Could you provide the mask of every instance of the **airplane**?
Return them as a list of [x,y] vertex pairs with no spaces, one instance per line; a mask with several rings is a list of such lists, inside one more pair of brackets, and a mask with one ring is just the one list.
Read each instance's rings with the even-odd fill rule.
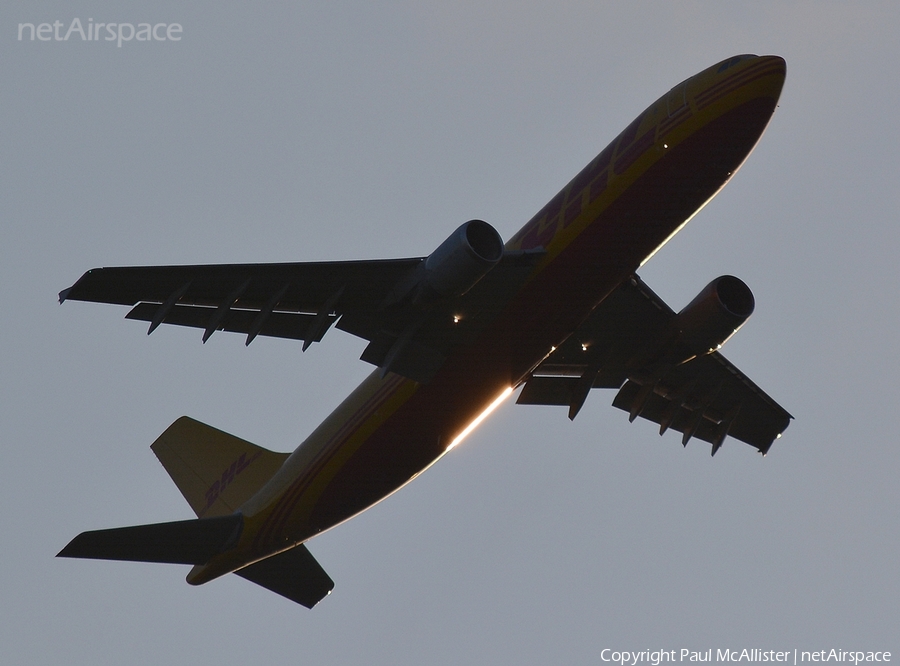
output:
[[681,435],[710,443],[713,456],[728,436],[751,445],[765,455],[793,417],[720,354],[720,348],[754,311],[755,299],[745,283],[732,275],[716,278],[676,314],[635,273],[725,186],[757,144],[776,108],[786,75],[786,62],[779,56],[735,55],[678,84],[648,107],[505,244],[494,228],[482,220],[466,221],[427,257],[368,261],[100,268],[88,271],[58,298],[132,306],[125,318],[149,322],[148,335],[163,323],[202,329],[204,342],[219,329],[244,334],[248,345],[259,335],[301,340],[304,351],[333,327],[369,341],[360,358],[377,367],[291,454],[272,452],[184,416],[172,424],[151,447],[196,514],[196,519],[80,533],[58,555],[64,557],[190,564],[187,582],[197,586],[231,572],[312,609],[335,585],[305,546],[306,541],[364,511],[413,480],[453,448],[519,387],[517,404],[565,406],[573,420],[593,388],[617,389],[613,406]]

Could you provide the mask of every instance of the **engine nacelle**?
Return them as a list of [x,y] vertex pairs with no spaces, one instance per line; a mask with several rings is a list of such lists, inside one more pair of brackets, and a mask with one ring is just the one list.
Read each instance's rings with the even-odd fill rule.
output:
[[677,315],[675,325],[680,331],[679,341],[686,345],[691,352],[697,355],[707,354],[720,348],[743,324],[754,311],[755,301],[751,291],[743,281],[733,276],[721,276],[712,281],[684,308]]
[[503,254],[503,242],[498,232],[489,224],[480,220],[471,220],[461,225],[433,252],[425,260],[416,300],[421,300],[435,293],[442,297],[456,297],[465,293],[499,262]]

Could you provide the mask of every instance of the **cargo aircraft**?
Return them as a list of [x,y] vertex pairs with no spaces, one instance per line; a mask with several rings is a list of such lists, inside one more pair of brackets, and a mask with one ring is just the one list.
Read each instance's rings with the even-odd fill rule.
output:
[[333,582],[303,544],[308,540],[367,509],[411,481],[448,452],[517,388],[519,404],[561,405],[573,420],[593,388],[617,389],[613,406],[659,424],[659,432],[678,431],[685,446],[692,438],[710,443],[714,455],[728,435],[766,453],[792,417],[717,351],[754,311],[754,298],[744,282],[728,275],[712,280],[686,307],[675,313],[635,273],[729,181],[757,143],[775,110],[787,71],[783,58],[742,54],[720,62],[681,83],[650,105],[515,235],[504,244],[495,228],[478,219],[464,223],[427,257],[387,260],[265,264],[101,268],[88,271],[59,298],[133,306],[125,317],[149,322],[149,334],[163,323],[202,328],[204,342],[218,329],[245,334],[247,345],[259,335],[301,340],[304,351],[333,326],[369,341],[360,359],[377,367],[291,454],[272,452],[184,416],[172,424],[151,447],[198,516],[192,520],[86,532],[74,538],[58,555],[68,557],[191,564],[187,582],[196,586],[231,572],[310,608],[332,590]]

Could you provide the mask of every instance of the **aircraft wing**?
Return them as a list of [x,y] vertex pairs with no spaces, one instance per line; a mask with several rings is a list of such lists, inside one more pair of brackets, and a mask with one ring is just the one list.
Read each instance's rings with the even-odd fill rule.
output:
[[396,282],[420,263],[420,258],[380,261],[355,261],[266,264],[227,264],[196,266],[133,266],[118,268],[96,268],[87,272],[70,288],[60,292],[59,301],[75,300],[135,306],[125,317],[150,322],[150,334],[161,322],[204,329],[204,343],[217,329],[246,334],[248,345],[258,334],[314,342],[319,341],[340,313],[375,311]]
[[717,351],[674,362],[668,352],[675,334],[670,326],[677,315],[635,275],[601,303],[574,333],[535,369],[517,399],[520,404],[568,405],[570,419],[575,417],[591,388],[618,388],[613,406],[628,411],[631,420],[639,416],[660,424],[660,435],[670,428],[683,433],[683,444],[693,437],[712,443],[714,455],[728,434],[766,453],[774,440],[785,430],[792,416]]
[[[258,335],[303,340],[303,349],[322,338],[326,331],[339,319],[338,328],[371,342],[361,358],[381,367],[392,360],[391,370],[425,382],[442,360],[450,345],[468,339],[492,318],[516,289],[520,287],[543,251],[506,252],[498,263],[464,295],[443,303],[411,303],[410,294],[425,258],[361,261],[96,268],[88,271],[71,287],[59,293],[59,301],[78,300],[133,306],[125,318],[150,322],[148,334],[164,323],[203,329],[204,343],[217,329],[245,334],[247,345]],[[465,311],[466,326],[454,327],[451,312]],[[388,356],[398,340],[404,338],[404,355]]]

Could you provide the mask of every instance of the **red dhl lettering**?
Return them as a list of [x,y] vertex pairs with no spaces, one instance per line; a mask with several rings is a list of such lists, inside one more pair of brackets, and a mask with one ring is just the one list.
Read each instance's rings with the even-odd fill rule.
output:
[[541,246],[546,247],[555,235],[559,220],[559,216],[557,215],[546,223],[546,225],[542,225],[540,220],[530,228],[523,238],[521,247],[524,249],[530,249]]
[[614,173],[621,176],[654,141],[656,132],[656,123],[652,126],[638,138],[638,132],[646,117],[655,111],[657,106],[653,105],[640,114],[620,135],[617,150],[617,157],[614,164]]
[[[569,226],[583,212],[583,199],[586,192],[591,204],[607,189],[610,169],[617,175],[624,173],[656,141],[657,125],[652,126],[638,138],[637,134],[646,116],[654,111],[655,107],[650,107],[633,120],[630,125],[572,180],[568,188],[557,195],[512,240],[519,240],[519,249],[532,249],[540,246],[547,247],[557,232]],[[690,117],[690,109],[686,106],[672,118],[667,120],[667,133]],[[559,215],[565,200],[567,199],[565,210]]]
[[608,172],[604,171],[590,186],[589,201],[592,202],[598,198],[602,193],[606,191],[608,184]]
[[620,175],[626,171],[654,142],[656,126],[646,132],[637,140],[629,146],[623,142],[620,146],[614,168],[616,175]]
[[620,156],[625,149],[632,144],[637,136],[637,133],[644,118],[651,109],[647,109],[636,118],[629,125],[619,136],[618,153]]
[[567,206],[563,222],[562,228],[566,228],[581,212],[582,208],[582,199],[581,192],[579,192],[578,196]]
[[559,221],[559,215],[566,191],[561,191],[537,214],[532,219],[516,236],[521,238],[520,249],[530,249],[540,246],[546,246],[553,237]]
[[606,170],[611,162],[615,142],[613,142],[600,153],[597,158],[581,171],[572,181],[570,191],[570,195],[579,195],[585,188],[597,175]]
[[207,504],[200,515],[206,512],[217,500],[222,492],[233,482],[236,477],[262,454],[258,450],[249,460],[246,453],[244,453],[221,473],[221,477],[214,482],[205,493]]

